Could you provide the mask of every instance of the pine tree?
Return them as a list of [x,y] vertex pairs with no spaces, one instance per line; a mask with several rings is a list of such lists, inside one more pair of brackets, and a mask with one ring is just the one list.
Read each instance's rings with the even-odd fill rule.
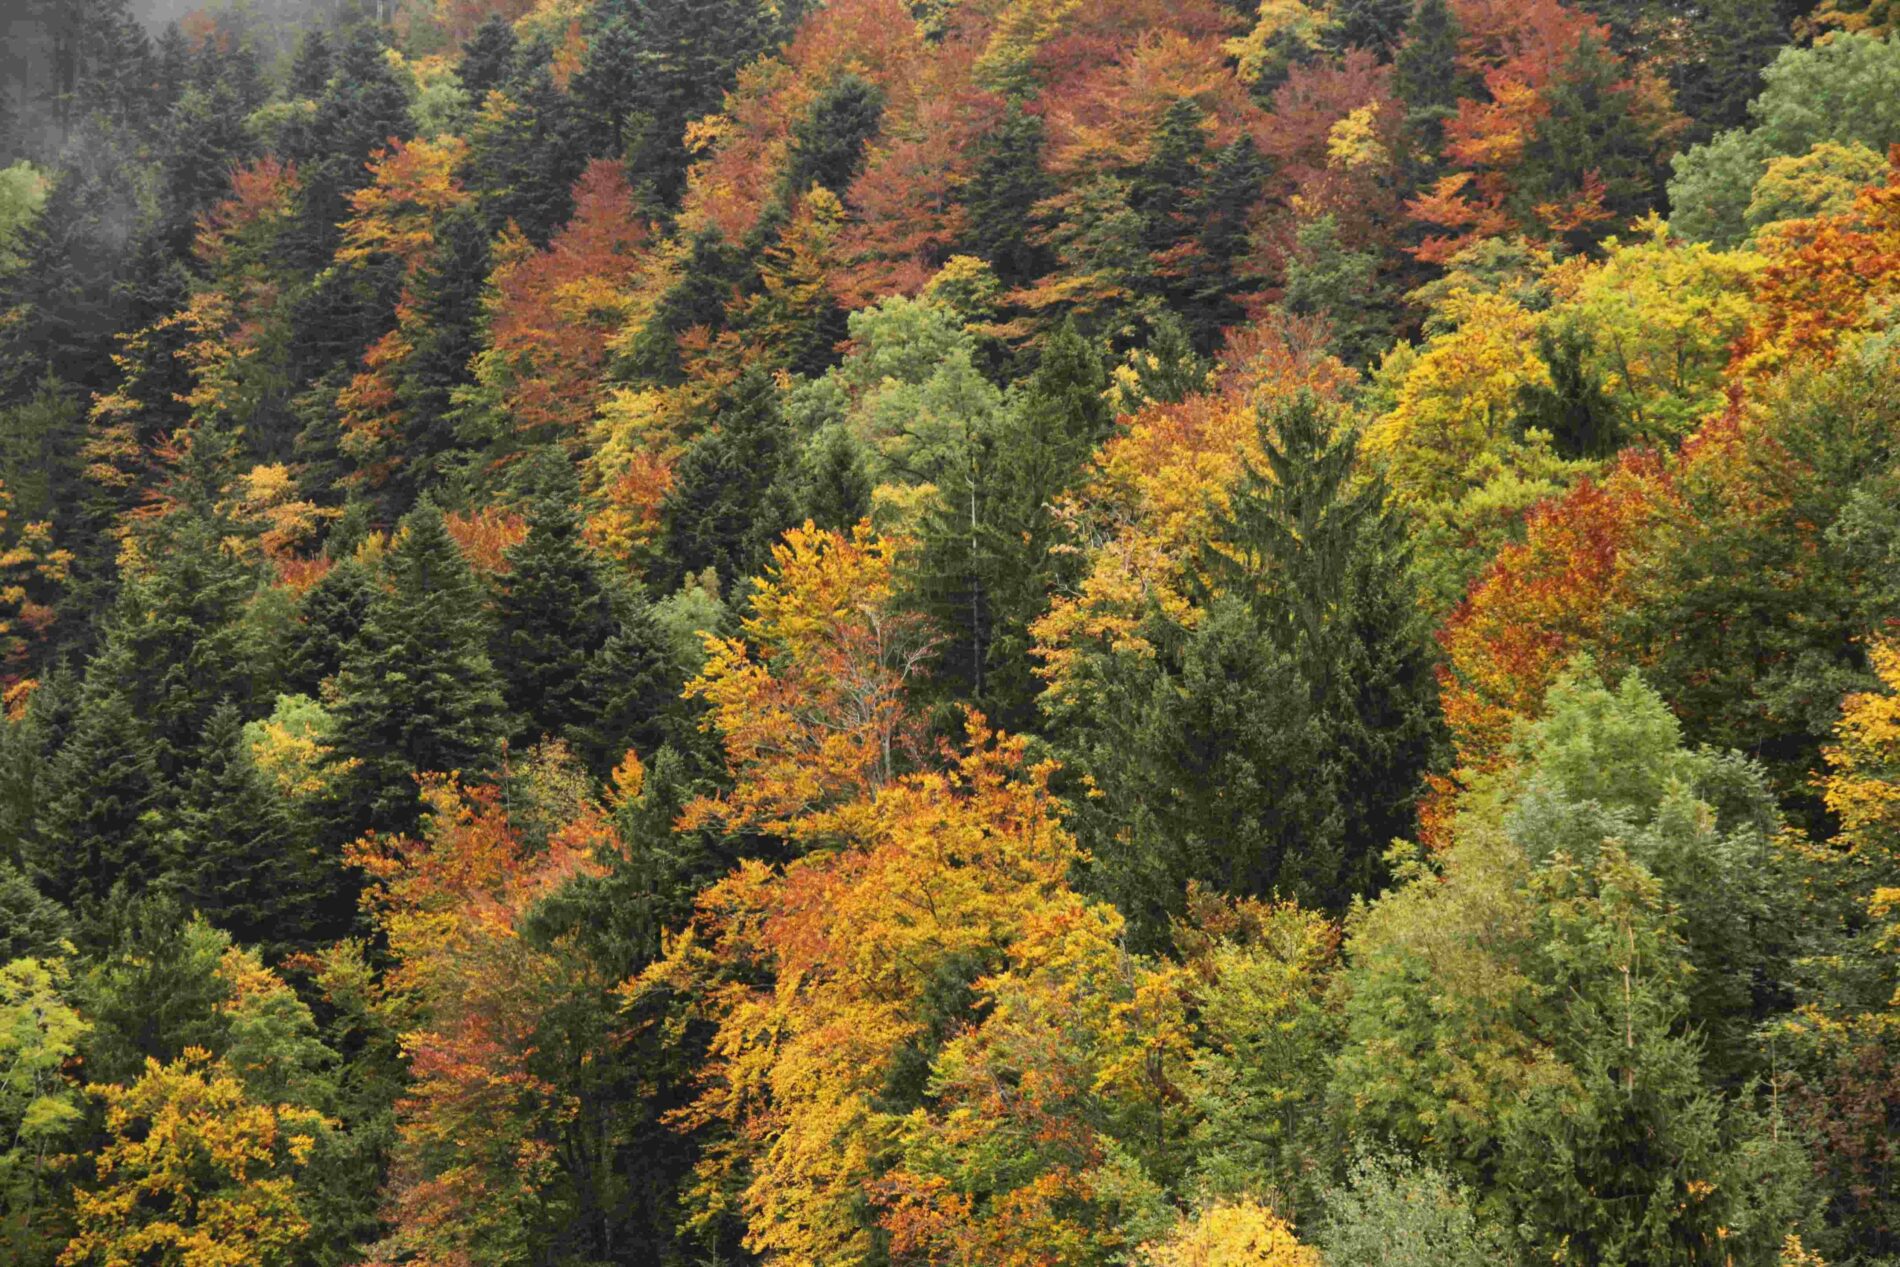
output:
[[288,156],[299,163],[303,200],[298,231],[287,244],[295,262],[313,272],[327,265],[339,239],[337,226],[347,217],[349,195],[368,184],[367,161],[373,151],[411,134],[408,97],[384,54],[383,42],[374,27],[366,22],[354,28],[336,56],[335,66],[307,126],[296,131]]
[[585,123],[571,98],[557,88],[548,65],[534,66],[508,83],[494,109],[484,107],[470,131],[466,184],[478,197],[488,233],[498,233],[512,220],[536,247],[543,247],[573,213],[572,188],[584,170],[589,155]]
[[53,958],[63,954],[63,944],[71,939],[73,931],[70,918],[61,906],[40,892],[27,875],[10,861],[0,860],[0,966],[24,957]]
[[298,621],[285,657],[284,678],[287,691],[317,696],[324,681],[337,675],[348,647],[356,640],[368,616],[376,589],[375,578],[368,568],[348,556],[332,566],[302,597],[298,605]]
[[[1639,119],[1626,68],[1600,39],[1587,34],[1581,38],[1544,94],[1549,111],[1538,121],[1515,174],[1517,199],[1523,213],[1532,213],[1539,204],[1560,203],[1597,182],[1605,224],[1620,227],[1652,205],[1662,188],[1661,158],[1656,139]],[[1588,245],[1586,240],[1573,240],[1573,246]]]
[[404,519],[386,564],[386,585],[376,593],[359,636],[346,651],[337,679],[338,755],[361,763],[349,775],[349,817],[352,827],[392,831],[413,830],[420,810],[415,774],[460,771],[472,781],[494,769],[506,724],[499,681],[488,656],[489,630],[479,585],[447,529],[441,511],[426,500]]
[[1327,321],[1333,350],[1348,364],[1363,368],[1373,364],[1392,342],[1394,321],[1390,289],[1378,275],[1378,257],[1370,252],[1349,250],[1340,243],[1335,218],[1329,214],[1301,225],[1296,236],[1297,250],[1288,257],[1283,302],[1288,311],[1299,315],[1323,317]]
[[535,463],[539,486],[527,510],[527,536],[505,553],[510,568],[500,582],[493,659],[504,678],[505,699],[523,727],[518,737],[531,742],[543,736],[557,736],[590,720],[595,702],[588,693],[585,673],[614,632],[614,614],[607,584],[582,535],[579,482],[563,454],[550,450]]

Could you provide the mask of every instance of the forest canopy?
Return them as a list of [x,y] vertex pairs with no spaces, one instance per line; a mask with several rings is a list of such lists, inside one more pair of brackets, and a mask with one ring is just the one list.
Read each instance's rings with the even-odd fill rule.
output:
[[0,108],[0,1260],[26,1267],[1437,1267],[1900,1267],[1900,12],[1890,0],[611,0],[21,0],[6,29]]

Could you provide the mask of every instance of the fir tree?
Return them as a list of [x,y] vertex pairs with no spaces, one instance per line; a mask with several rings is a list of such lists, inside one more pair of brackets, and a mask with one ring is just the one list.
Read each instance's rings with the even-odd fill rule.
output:
[[488,656],[489,629],[479,586],[447,529],[441,511],[426,500],[403,521],[386,565],[386,585],[376,593],[358,638],[346,651],[337,679],[338,757],[361,763],[349,772],[349,817],[353,827],[392,831],[413,830],[419,811],[415,774],[459,771],[472,780],[494,769],[506,725],[500,685]]
[[490,92],[502,88],[515,77],[518,69],[518,42],[512,25],[497,15],[490,15],[464,45],[458,68],[458,76],[473,105],[479,107]]
[[540,485],[527,511],[527,537],[507,551],[508,571],[500,581],[493,660],[505,677],[505,699],[524,728],[518,737],[531,741],[542,736],[555,736],[590,719],[593,704],[582,678],[614,631],[614,614],[606,580],[582,537],[579,483],[564,455],[552,450],[537,461],[535,472]]
[[48,767],[36,856],[27,859],[52,896],[66,905],[88,931],[96,925],[109,890],[120,884],[135,894],[158,876],[164,866],[158,838],[158,815],[163,789],[155,768],[152,739],[135,711],[127,687],[139,671],[128,645],[115,640],[89,666],[76,706],[73,727]]
[[712,567],[729,585],[756,574],[768,556],[770,545],[792,521],[780,476],[790,444],[775,383],[764,371],[750,370],[726,394],[710,429],[697,438],[681,459],[663,510],[665,526],[664,557],[672,575],[682,577]]
[[838,77],[813,104],[807,116],[793,127],[791,154],[781,175],[779,201],[788,207],[815,184],[842,196],[862,166],[864,149],[877,132],[883,111],[884,94],[877,86],[849,72]]
[[225,702],[207,720],[192,769],[179,789],[178,802],[167,821],[174,886],[188,905],[243,945],[280,950],[298,941],[300,926],[321,910],[325,890],[335,891],[335,886],[318,887],[296,853],[293,830],[277,799],[263,789],[245,745],[241,715],[235,706]]
[[643,591],[634,586],[615,593],[613,631],[587,662],[579,682],[579,693],[584,703],[583,719],[569,730],[578,751],[598,775],[608,775],[630,748],[650,758],[667,739],[683,685],[670,639]]
[[1395,89],[1407,108],[1407,127],[1428,162],[1433,161],[1443,145],[1443,125],[1456,111],[1456,102],[1464,94],[1465,78],[1458,65],[1460,30],[1446,0],[1421,0],[1407,30],[1406,41],[1394,59]]
[[966,244],[974,253],[988,260],[1002,283],[1021,285],[1040,277],[1048,268],[1048,257],[1033,235],[1033,208],[1052,191],[1041,166],[1044,126],[1041,119],[1012,102],[998,125],[981,139],[974,172],[964,194]]

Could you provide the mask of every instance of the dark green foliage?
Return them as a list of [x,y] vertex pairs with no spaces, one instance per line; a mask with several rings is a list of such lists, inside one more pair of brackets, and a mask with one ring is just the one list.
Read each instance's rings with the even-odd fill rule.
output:
[[1333,349],[1346,363],[1363,368],[1374,364],[1392,342],[1394,323],[1391,289],[1379,275],[1379,259],[1372,252],[1347,249],[1339,240],[1335,219],[1328,214],[1299,227],[1296,250],[1288,259],[1283,303],[1295,315],[1322,317],[1326,321]]
[[479,586],[447,530],[440,510],[427,500],[404,519],[385,567],[386,575],[355,641],[346,649],[337,679],[338,751],[362,764],[348,776],[351,825],[358,829],[412,831],[419,811],[415,774],[460,772],[473,782],[495,767],[506,725],[499,681],[488,656],[489,622]]
[[[311,27],[305,31],[299,39],[288,75],[287,88],[293,96],[313,100],[323,94],[334,68],[335,60],[328,36],[321,27]],[[176,27],[168,29],[168,37],[177,38]]]
[[505,675],[504,696],[521,729],[515,738],[531,742],[543,736],[559,736],[568,725],[588,719],[594,702],[583,676],[615,630],[612,596],[600,566],[581,537],[578,482],[564,454],[552,450],[536,462],[534,472],[539,485],[527,510],[527,537],[507,551],[508,572],[499,579],[493,661]]
[[339,239],[337,227],[348,213],[347,195],[366,186],[370,178],[364,166],[374,151],[411,134],[406,93],[386,60],[382,41],[375,28],[363,22],[349,32],[336,56],[335,67],[307,125],[292,138],[289,156],[300,164],[303,192],[299,230],[287,245],[296,263],[314,271],[326,265]]
[[1458,64],[1460,29],[1445,0],[1421,0],[1407,30],[1406,40],[1394,58],[1394,89],[1407,108],[1407,127],[1427,156],[1437,154],[1442,143],[1444,122],[1455,113],[1457,100],[1465,93],[1467,81]]
[[1057,498],[1075,484],[1089,455],[1107,434],[1111,421],[1103,400],[1106,378],[1099,353],[1069,323],[1047,338],[1038,367],[1013,401],[998,432],[984,446],[970,487],[944,496],[926,524],[918,583],[920,604],[947,637],[938,659],[940,679],[959,697],[971,700],[1001,726],[1017,730],[1033,723],[1035,692],[1028,626],[1044,609],[1063,569],[1051,550],[1061,537],[1052,512]]
[[1098,658],[1085,711],[1057,703],[1058,741],[1068,763],[1102,791],[1078,805],[1078,820],[1095,855],[1091,883],[1128,914],[1142,941],[1159,942],[1191,879],[1230,893],[1296,895],[1307,902],[1336,907],[1373,884],[1385,845],[1409,828],[1413,804],[1437,744],[1436,687],[1409,585],[1400,524],[1386,511],[1376,482],[1351,482],[1355,440],[1333,412],[1302,398],[1260,422],[1266,469],[1249,472],[1216,529],[1221,546],[1202,561],[1212,582],[1200,624],[1188,630],[1156,616],[1149,622],[1156,658],[1113,655]]
[[115,640],[89,664],[70,732],[51,761],[40,796],[42,817],[35,854],[27,859],[51,896],[67,905],[84,924],[99,916],[107,891],[120,884],[136,894],[162,870],[156,814],[163,790],[154,764],[152,738],[135,711],[127,688],[138,670],[128,647]]
[[649,756],[664,742],[677,709],[683,683],[669,640],[643,591],[628,588],[614,594],[613,631],[587,661],[578,683],[582,709],[569,731],[578,752],[598,775],[612,770],[629,748]]
[[0,859],[0,965],[25,956],[45,959],[59,956],[72,935],[71,921],[64,909],[40,892],[28,876],[11,862]]
[[1653,205],[1662,187],[1664,172],[1657,140],[1632,113],[1627,72],[1603,42],[1588,35],[1580,39],[1543,95],[1549,111],[1536,125],[1517,171],[1517,196],[1525,211],[1544,202],[1560,202],[1595,181],[1602,185],[1601,205],[1611,224],[1623,224]]
[[1330,19],[1323,37],[1328,48],[1341,53],[1350,48],[1364,48],[1386,61],[1405,39],[1414,16],[1414,0],[1338,0],[1330,8]]
[[498,16],[490,16],[475,32],[464,45],[457,75],[474,105],[479,106],[491,91],[504,88],[516,75],[518,68],[518,43],[512,25]]
[[332,885],[323,883],[311,859],[299,854],[293,826],[276,797],[265,788],[251,761],[237,708],[226,702],[215,711],[205,725],[193,767],[179,789],[176,807],[166,819],[173,885],[183,904],[244,945],[277,951],[295,944],[308,921],[320,914]]
[[143,899],[118,901],[102,934],[99,952],[78,985],[79,1006],[94,1025],[86,1051],[88,1076],[102,1083],[135,1078],[148,1058],[166,1062],[177,1059],[187,1046],[221,1049],[226,1026],[218,1011],[229,991],[216,973],[230,938],[201,920],[195,920],[168,896],[154,895]]
[[790,455],[789,430],[781,415],[778,389],[766,373],[752,369],[726,393],[710,425],[681,458],[663,510],[665,529],[663,553],[669,576],[676,579],[712,567],[728,585],[757,574],[768,557],[770,546],[791,523],[792,508],[779,476]]
[[498,112],[482,111],[471,131],[466,185],[475,193],[488,231],[497,232],[512,220],[536,246],[544,246],[573,213],[572,186],[584,170],[589,154],[585,123],[568,95],[558,90],[548,66],[537,64],[504,86],[507,103]]
[[403,363],[396,391],[409,424],[394,488],[398,510],[406,510],[419,497],[434,490],[452,465],[458,449],[454,392],[471,381],[469,362],[480,349],[483,298],[490,265],[488,235],[479,214],[465,206],[446,217],[436,228],[436,250],[414,285],[416,311],[422,316],[424,333]]
[[808,440],[789,476],[789,499],[796,521],[810,520],[818,527],[844,532],[871,513],[872,484],[866,469],[863,447],[844,426],[834,425],[823,428]]
[[[741,67],[769,48],[785,29],[758,0],[614,0],[597,8],[598,33],[621,23],[632,40],[631,49],[613,51],[614,73],[589,68],[602,84],[595,107],[614,120],[624,141],[629,170],[656,211],[674,207],[684,186],[687,157],[682,141],[688,123],[716,110]],[[778,6],[784,21],[791,6]]]
[[716,229],[709,228],[694,236],[680,279],[661,299],[653,316],[632,341],[624,372],[665,383],[676,383],[682,379],[679,338],[697,326],[716,331],[723,325],[727,306],[748,272],[745,256],[724,240]]
[[791,154],[781,175],[779,198],[788,205],[815,185],[821,185],[842,196],[862,166],[865,147],[876,134],[883,111],[883,92],[875,85],[851,73],[839,76],[813,104],[808,115],[793,127]]
[[973,176],[963,195],[968,249],[989,261],[1005,284],[1025,284],[1048,270],[1047,252],[1033,238],[1033,207],[1053,190],[1041,167],[1044,122],[1012,102],[998,124],[982,138]]
[[287,692],[317,695],[323,682],[337,674],[347,649],[356,640],[368,616],[376,588],[374,574],[359,562],[347,557],[334,565],[304,594],[298,605],[299,622],[286,655],[284,679]]
[[1538,352],[1549,372],[1550,385],[1528,384],[1522,389],[1520,409],[1521,426],[1542,429],[1551,436],[1559,452],[1568,457],[1605,457],[1615,452],[1628,434],[1619,410],[1588,363],[1591,348],[1589,331],[1574,324],[1553,329],[1546,327],[1538,331]]

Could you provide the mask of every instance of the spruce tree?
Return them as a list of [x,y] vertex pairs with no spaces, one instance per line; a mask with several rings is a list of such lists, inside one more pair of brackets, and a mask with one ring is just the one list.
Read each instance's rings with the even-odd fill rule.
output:
[[493,771],[506,728],[500,684],[488,656],[489,623],[478,584],[433,502],[425,501],[405,518],[387,560],[385,583],[375,595],[361,631],[345,652],[337,678],[338,758],[361,763],[348,773],[348,818],[353,829],[412,831],[419,813],[415,774],[459,771],[471,781]]
[[614,632],[614,611],[600,567],[582,537],[579,483],[570,464],[559,450],[550,450],[535,462],[539,486],[527,510],[527,537],[507,551],[508,571],[500,580],[493,659],[504,680],[505,699],[522,728],[517,738],[530,742],[542,736],[559,736],[572,726],[589,722],[592,705],[583,678],[590,664]]
[[1414,11],[1414,0],[1336,0],[1329,8],[1330,19],[1323,35],[1324,43],[1337,54],[1356,47],[1371,51],[1384,62],[1404,39]]
[[1046,252],[1034,239],[1034,207],[1052,191],[1041,161],[1044,131],[1042,120],[1012,101],[997,126],[980,139],[974,173],[964,191],[965,242],[970,251],[988,260],[1002,283],[1009,285],[1025,284],[1044,274],[1050,264]]
[[877,133],[884,106],[882,89],[857,75],[848,73],[835,79],[813,104],[807,116],[793,127],[791,152],[781,176],[779,200],[787,208],[816,183],[842,196],[862,166],[865,147]]
[[1456,103],[1465,90],[1465,78],[1458,65],[1460,30],[1446,0],[1421,0],[1407,31],[1405,43],[1394,58],[1394,87],[1407,109],[1407,126],[1430,165],[1435,161],[1443,142],[1443,124],[1456,113]]
[[1157,613],[1144,628],[1155,656],[1106,656],[1093,672],[1100,699],[1060,738],[1067,762],[1100,792],[1078,802],[1078,819],[1094,855],[1092,884],[1129,916],[1139,943],[1161,945],[1190,880],[1227,892],[1287,896],[1336,909],[1375,882],[1383,849],[1404,830],[1438,740],[1432,658],[1415,612],[1401,525],[1385,507],[1383,489],[1353,473],[1356,441],[1337,411],[1302,397],[1282,404],[1260,420],[1264,467],[1247,471],[1214,522],[1213,541],[1199,564],[1201,619],[1189,628]]
[[518,42],[512,25],[498,15],[490,15],[464,45],[458,68],[458,76],[473,105],[479,106],[491,91],[503,88],[516,74],[518,66]]
[[327,885],[319,886],[313,868],[297,852],[294,830],[278,799],[263,787],[245,744],[241,713],[228,702],[217,709],[206,723],[193,767],[179,789],[177,806],[168,817],[170,868],[181,900],[239,943],[279,952],[297,943],[304,922],[320,914]]
[[1090,454],[1107,435],[1112,421],[1103,398],[1107,380],[1098,350],[1081,337],[1071,321],[1046,339],[1037,369],[1013,401],[997,434],[981,446],[973,486],[939,502],[926,523],[918,581],[920,604],[949,637],[939,659],[942,678],[960,696],[973,700],[1003,726],[1019,729],[1033,721],[1034,682],[1028,626],[1043,611],[1060,573],[1053,503],[1074,484]]
[[769,556],[769,547],[791,523],[791,509],[780,477],[789,445],[788,429],[782,418],[777,387],[770,376],[756,369],[747,371],[726,394],[709,430],[697,438],[681,459],[663,510],[665,529],[663,557],[671,579],[713,568],[729,584],[756,574]]
[[154,764],[152,738],[135,711],[127,687],[140,671],[127,643],[113,639],[88,667],[70,732],[49,765],[42,801],[43,809],[35,855],[27,860],[51,896],[65,904],[86,927],[101,917],[105,898],[116,883],[138,892],[163,871],[158,819],[163,789]]
[[579,693],[584,705],[583,720],[569,730],[576,749],[597,775],[607,775],[631,748],[649,759],[668,738],[684,684],[670,640],[646,595],[638,587],[627,586],[613,595],[614,625],[612,633],[586,663],[579,682]]

